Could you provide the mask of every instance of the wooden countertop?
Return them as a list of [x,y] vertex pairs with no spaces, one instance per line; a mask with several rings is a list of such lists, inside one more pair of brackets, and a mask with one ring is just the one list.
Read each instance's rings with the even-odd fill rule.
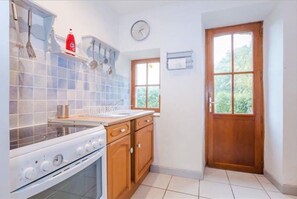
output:
[[148,115],[150,115],[154,113],[154,111],[144,111],[131,115],[120,117],[107,117],[79,116],[78,115],[63,119],[56,119],[58,118],[50,119],[47,121],[50,123],[62,123],[79,125],[96,126],[102,125],[107,126],[108,126],[131,120],[142,117]]

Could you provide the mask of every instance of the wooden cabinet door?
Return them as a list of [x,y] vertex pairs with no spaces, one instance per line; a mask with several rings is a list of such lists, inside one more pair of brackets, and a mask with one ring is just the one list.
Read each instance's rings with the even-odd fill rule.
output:
[[116,141],[115,141],[107,146],[107,154],[108,160],[107,164],[108,178],[108,199],[116,199],[130,191],[131,183],[131,157],[130,150],[131,146],[130,141],[130,134],[126,136]]
[[136,182],[140,179],[150,166],[153,160],[153,124],[150,125],[135,132],[135,182]]

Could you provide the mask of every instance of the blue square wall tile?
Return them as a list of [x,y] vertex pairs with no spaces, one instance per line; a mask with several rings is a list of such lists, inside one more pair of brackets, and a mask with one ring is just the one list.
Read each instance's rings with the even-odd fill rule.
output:
[[59,67],[58,70],[58,77],[61,78],[67,79],[67,70],[68,69]]
[[31,87],[19,87],[19,91],[20,99],[33,99],[33,88]]
[[75,80],[75,71],[71,70],[68,70],[68,79],[73,80]]
[[68,80],[68,89],[75,89],[76,87],[76,82],[72,80]]
[[48,76],[52,76],[56,77],[58,74],[58,68],[54,66],[48,66],[47,70],[48,74]]
[[17,114],[18,112],[18,106],[16,105],[18,105],[17,101],[10,101],[9,106],[9,114]]
[[76,62],[72,60],[68,60],[68,69],[75,70],[76,68]]
[[24,86],[33,86],[33,75],[24,73],[20,73],[19,76],[19,85]]
[[58,82],[58,88],[61,89],[67,89],[68,87],[67,83],[68,83],[66,79],[59,79]]
[[85,91],[89,90],[89,83],[85,82],[84,85],[84,89]]
[[63,58],[65,57],[60,57],[59,55],[58,60],[58,66],[60,67],[67,68],[67,59]]
[[58,82],[57,78],[53,77],[48,77],[47,80],[47,88],[57,88],[57,83],[58,85],[57,80]]
[[47,92],[47,99],[51,99],[54,100],[55,99],[56,101],[57,97],[57,89],[48,89]]

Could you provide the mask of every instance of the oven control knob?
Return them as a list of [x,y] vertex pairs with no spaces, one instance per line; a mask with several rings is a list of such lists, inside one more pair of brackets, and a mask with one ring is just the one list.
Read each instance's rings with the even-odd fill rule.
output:
[[99,137],[99,141],[98,139],[99,146],[103,146],[105,143],[104,139],[100,138]]
[[42,171],[46,172],[50,170],[50,162],[48,161],[43,161],[40,166],[41,171]]
[[99,142],[95,141],[93,141],[92,144],[93,148],[96,149],[99,147]]
[[92,148],[91,143],[90,145],[89,143],[85,145],[85,149],[87,152],[91,152],[92,150]]
[[31,167],[27,168],[26,168],[23,173],[24,178],[29,179],[27,180],[32,180],[36,179],[37,175],[37,172],[35,168]]
[[82,147],[78,147],[77,150],[76,150],[78,155],[83,155],[84,153],[84,151]]

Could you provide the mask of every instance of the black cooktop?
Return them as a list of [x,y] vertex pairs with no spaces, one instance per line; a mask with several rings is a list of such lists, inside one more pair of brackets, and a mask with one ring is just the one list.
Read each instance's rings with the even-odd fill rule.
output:
[[28,127],[13,129],[10,130],[10,150],[22,147],[36,143],[45,141],[59,137],[66,136],[70,134],[76,133],[90,128],[95,128],[93,127],[74,125],[52,124],[45,124],[41,125],[31,126]]

